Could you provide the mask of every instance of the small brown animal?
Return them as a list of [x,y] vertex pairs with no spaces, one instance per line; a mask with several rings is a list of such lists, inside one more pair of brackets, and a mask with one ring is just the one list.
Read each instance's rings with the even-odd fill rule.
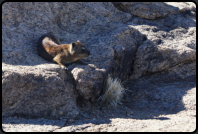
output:
[[79,61],[83,64],[88,64],[80,60],[81,59],[88,57],[90,55],[90,51],[86,49],[85,45],[80,42],[81,41],[73,42],[70,44],[61,44],[59,40],[51,33],[48,33],[40,37],[37,43],[37,48],[39,56],[48,61],[53,61],[57,63],[63,67],[64,69],[68,69],[65,66],[78,60]]

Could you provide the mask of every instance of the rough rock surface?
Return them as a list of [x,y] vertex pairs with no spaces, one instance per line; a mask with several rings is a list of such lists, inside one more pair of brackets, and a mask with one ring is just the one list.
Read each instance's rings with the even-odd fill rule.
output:
[[163,18],[170,15],[171,14],[178,14],[187,10],[192,10],[192,8],[195,12],[195,7],[193,4],[193,3],[173,2],[137,2],[113,2],[113,3],[116,7],[117,8],[122,11],[127,12],[135,16],[137,16],[146,19],[152,19]]
[[[71,3],[65,2],[61,3],[47,2],[49,3],[35,2],[27,2],[13,3],[5,2],[2,6],[2,98],[2,114],[6,116],[11,116],[16,115],[26,117],[40,117],[56,119],[61,117],[70,118],[74,118],[78,116],[79,110],[76,104],[82,101],[79,97],[85,99],[87,104],[88,101],[95,102],[101,93],[105,79],[109,73],[125,82],[129,77],[134,80],[147,75],[162,72],[171,72],[167,76],[182,79],[196,75],[196,9],[194,3],[123,3]],[[36,50],[36,42],[40,36],[51,31],[59,38],[62,43],[70,43],[73,41],[79,40],[86,45],[91,52],[90,56],[86,58],[90,64],[88,65],[79,65],[75,63],[69,66],[69,71],[65,72],[57,65],[46,61],[39,57]]]
[[3,85],[2,96],[3,94],[2,101],[2,115],[5,116],[13,115],[18,116],[29,118],[29,117],[36,118],[40,117],[41,118],[57,119],[63,116],[66,118],[72,118],[76,117],[79,113],[79,111],[76,105],[76,94],[73,89],[73,81],[70,79],[69,74],[53,65],[50,67],[46,67],[46,65],[38,65],[31,68],[27,66],[18,66],[12,67],[12,65],[3,64],[2,70],[7,70],[2,72],[2,81]]
[[[95,108],[90,111],[82,111],[78,119],[72,120],[63,120],[65,119],[57,120],[35,119],[26,119],[15,117],[2,118],[2,129],[6,132],[62,132],[84,132],[88,131],[97,132],[103,132],[107,131],[110,132],[114,131],[127,132],[157,132],[191,132],[195,131],[196,127],[196,82],[191,82],[186,80],[177,82],[163,82],[163,79],[158,79],[151,76],[146,78],[142,78],[132,82],[127,82],[125,86],[129,90],[126,94],[126,100],[123,105],[116,109],[108,109],[104,108],[100,111],[99,108]],[[154,81],[158,80],[158,83],[154,82]],[[144,90],[148,88],[150,90]]]
[[[144,2],[140,3],[134,2],[135,3],[121,2],[114,2],[114,4],[119,10],[130,13],[135,16],[139,16],[140,18],[135,17],[127,24],[131,27],[135,28],[143,34],[148,38],[138,47],[135,58],[134,63],[132,67],[133,71],[132,72],[131,79],[136,79],[147,74],[155,73],[170,69],[171,68],[181,64],[187,63],[187,64],[191,63],[194,65],[185,70],[190,73],[185,73],[190,76],[196,74],[195,69],[195,65],[192,61],[196,61],[196,20],[195,15],[196,15],[195,11],[196,9],[193,3],[165,2],[167,3],[157,2]],[[156,19],[154,20],[147,20],[149,19]],[[141,18],[145,18],[146,19],[141,19]],[[183,71],[179,72],[182,73]]]

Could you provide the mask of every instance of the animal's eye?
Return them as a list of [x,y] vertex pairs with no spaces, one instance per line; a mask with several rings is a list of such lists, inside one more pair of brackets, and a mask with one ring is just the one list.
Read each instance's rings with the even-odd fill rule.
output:
[[82,49],[82,51],[85,51],[86,50],[83,46]]

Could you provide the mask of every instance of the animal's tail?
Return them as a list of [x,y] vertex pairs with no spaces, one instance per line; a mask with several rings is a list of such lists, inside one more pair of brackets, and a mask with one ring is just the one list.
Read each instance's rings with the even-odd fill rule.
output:
[[46,47],[53,46],[57,46],[57,44],[49,38],[47,37],[45,37],[42,41],[43,46]]

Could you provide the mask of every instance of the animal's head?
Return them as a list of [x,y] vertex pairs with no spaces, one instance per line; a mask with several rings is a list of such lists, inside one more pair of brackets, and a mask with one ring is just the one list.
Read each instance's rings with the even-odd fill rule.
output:
[[80,58],[81,59],[88,57],[90,55],[90,51],[86,48],[84,44],[83,44],[79,41],[75,42],[72,42],[71,45],[71,50],[73,54],[74,55]]

